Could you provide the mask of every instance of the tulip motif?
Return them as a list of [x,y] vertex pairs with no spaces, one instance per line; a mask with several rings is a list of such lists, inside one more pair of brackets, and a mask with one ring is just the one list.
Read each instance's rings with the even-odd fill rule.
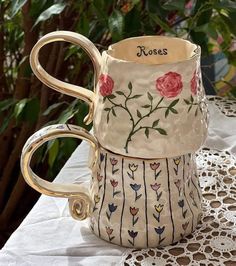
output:
[[163,240],[164,242],[165,237],[163,238],[161,238],[161,236],[163,233],[165,229],[165,226],[161,227],[159,226],[156,228],[154,228],[156,233],[158,234],[158,244],[160,245]]
[[184,208],[184,199],[180,200],[178,202],[179,207],[181,207],[182,211],[182,215],[184,219],[186,217],[187,209],[185,211],[183,210]]
[[113,203],[109,203],[111,204],[108,204],[108,212],[107,210],[106,215],[109,221],[110,221],[112,214],[112,213],[116,211],[117,207],[118,206]]
[[184,232],[180,234],[182,239],[186,233],[186,230],[189,224],[189,221],[188,221],[186,222],[183,224],[182,223],[182,227],[184,231]]
[[139,208],[131,207],[130,208],[130,212],[132,216],[132,221],[133,227],[138,221],[139,217],[135,217],[137,214],[139,210]]
[[164,205],[162,204],[157,205],[159,206],[155,205],[154,207],[157,213],[156,215],[154,212],[153,216],[159,223],[160,221],[160,215],[163,209]]
[[130,184],[130,186],[132,189],[133,191],[134,189],[135,195],[135,201],[136,201],[143,195],[141,194],[138,195],[138,191],[141,187],[141,184],[135,184],[137,183],[133,184]]
[[115,180],[115,179],[111,179],[113,180],[110,180],[111,186],[112,184],[113,194],[113,199],[115,196],[116,195],[120,193],[122,192],[120,191],[116,191],[116,187],[118,186],[118,181]]
[[157,173],[158,168],[160,167],[160,163],[153,162],[155,163],[150,163],[150,168],[154,171],[154,175],[155,181],[157,179],[161,172],[161,171],[160,169]]
[[98,186],[99,192],[102,186],[102,184],[100,184],[103,178],[102,174],[101,176],[100,173],[97,173]]
[[110,158],[110,162],[112,166],[112,172],[113,176],[117,171],[119,171],[118,167],[116,170],[115,168],[116,164],[117,166],[118,160],[114,158]]
[[95,194],[94,197],[94,203],[95,203],[93,208],[93,212],[97,210],[98,209],[97,206],[98,202],[99,204],[100,198],[98,194]]
[[129,243],[133,246],[134,246],[135,238],[137,237],[138,233],[137,231],[129,230],[128,231],[129,236],[133,239],[132,240],[128,240]]
[[159,194],[158,191],[161,186],[161,184],[154,183],[156,184],[152,184],[150,185],[151,187],[155,192],[157,197],[157,201],[159,201],[159,200],[162,195],[162,190]]
[[173,159],[174,163],[176,167],[174,169],[176,176],[178,173],[179,165],[181,161],[181,157],[177,157]]
[[138,165],[136,165],[133,163],[134,164],[129,164],[129,168],[131,172],[131,173],[127,171],[128,176],[132,179],[134,180],[134,172],[136,172],[138,168]]
[[112,236],[113,230],[111,227],[107,226],[106,227],[106,232],[108,236],[110,243],[115,237],[116,236]]
[[182,180],[178,179],[175,181],[174,182],[178,190],[179,194],[180,197],[181,193],[181,181]]

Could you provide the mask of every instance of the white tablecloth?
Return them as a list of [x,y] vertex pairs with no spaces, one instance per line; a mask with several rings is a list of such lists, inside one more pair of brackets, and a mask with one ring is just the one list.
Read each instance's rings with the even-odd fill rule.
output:
[[[42,195],[31,211],[16,231],[12,235],[0,252],[0,265],[41,265],[99,265],[103,266],[108,265],[119,265],[122,259],[122,255],[128,249],[113,245],[97,238],[90,230],[87,225],[87,221],[80,222],[75,220],[70,217],[66,199],[48,197]],[[209,135],[206,141],[205,146],[216,149],[229,151],[236,154],[236,119],[233,117],[228,117],[223,114],[214,102],[209,102],[210,120]],[[84,141],[75,151],[56,178],[56,182],[65,183],[72,183],[76,181],[85,182],[89,182],[90,173],[87,167],[88,151],[88,145]]]

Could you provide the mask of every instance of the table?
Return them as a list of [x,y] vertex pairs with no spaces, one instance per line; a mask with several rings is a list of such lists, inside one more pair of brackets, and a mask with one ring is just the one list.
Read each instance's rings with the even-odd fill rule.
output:
[[[86,221],[79,222],[74,220],[70,217],[66,199],[48,197],[42,195],[31,211],[19,227],[12,235],[0,252],[0,265],[72,265],[148,265],[210,265],[214,266],[223,265],[236,265],[236,101],[228,100],[218,97],[208,97],[210,116],[209,134],[204,146],[198,153],[197,160],[203,196],[203,215],[201,223],[193,234],[187,237],[176,244],[163,248],[138,250],[119,247],[101,240],[91,233]],[[90,172],[87,167],[88,147],[87,143],[82,142],[62,169],[56,178],[56,182],[82,182],[88,184]]]

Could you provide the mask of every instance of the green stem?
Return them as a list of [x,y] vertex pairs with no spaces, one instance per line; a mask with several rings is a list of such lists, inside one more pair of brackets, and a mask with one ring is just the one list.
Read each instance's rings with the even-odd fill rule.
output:
[[[151,103],[151,107],[149,112],[145,115],[137,120],[135,124],[133,119],[133,121],[132,128],[130,132],[126,141],[125,147],[124,147],[127,154],[128,152],[128,145],[131,140],[131,138],[135,133],[144,128],[151,128],[152,130],[152,127],[140,127],[137,129],[135,129],[137,125],[138,125],[140,121],[144,119],[144,118],[149,116],[155,111],[159,109],[167,108],[169,107],[159,107],[160,103],[163,101],[164,97],[162,97],[157,104],[153,110],[152,105],[152,100]],[[132,117],[131,113],[130,116]],[[126,106],[127,108],[127,105]]]

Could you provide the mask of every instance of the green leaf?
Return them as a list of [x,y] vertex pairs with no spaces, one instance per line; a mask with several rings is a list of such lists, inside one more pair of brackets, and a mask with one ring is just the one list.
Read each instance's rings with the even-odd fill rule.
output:
[[13,113],[8,114],[10,115],[5,116],[2,122],[1,121],[0,130],[0,134],[4,132],[4,131],[7,127],[10,121],[13,117]]
[[23,110],[22,115],[22,119],[31,123],[32,124],[36,123],[36,122],[38,119],[39,112],[40,110],[40,106],[39,99],[37,98],[31,98],[26,104],[24,109]]
[[80,109],[75,110],[72,108],[70,107],[68,108],[62,112],[58,119],[58,123],[63,124],[64,124],[76,114],[79,110]]
[[59,141],[60,140],[56,139],[52,141],[49,141],[48,144],[48,151],[49,149],[48,158],[48,163],[50,167],[52,167],[54,163],[56,158],[59,151]]
[[152,106],[149,104],[147,105],[142,106],[142,108],[150,108]]
[[154,120],[152,127],[153,128],[157,126],[158,124],[160,119],[159,119],[155,121]]
[[160,128],[156,128],[155,130],[156,130],[162,135],[167,135],[167,133],[164,129]]
[[175,109],[174,108],[170,108],[170,111],[175,114],[178,114],[178,111]]
[[192,94],[190,98],[191,103],[195,102],[194,101]]
[[41,13],[39,17],[37,19],[34,25],[32,26],[34,27],[39,23],[43,21],[44,21],[48,20],[51,16],[59,14],[63,11],[66,6],[66,4],[64,3],[57,3],[59,4],[55,4],[50,7]]
[[124,92],[120,91],[116,91],[117,94],[120,95],[124,95],[125,96]]
[[142,118],[142,116],[140,112],[139,111],[138,109],[137,111],[137,116],[140,118]]
[[116,97],[116,96],[112,94],[107,96],[106,97],[106,98],[111,99],[115,99]]
[[172,102],[171,103],[169,106],[169,108],[171,108],[175,106],[179,101],[179,99],[177,99]]
[[148,139],[149,137],[149,129],[147,127],[145,130],[145,134]]
[[12,0],[11,3],[12,1],[11,13],[11,17],[14,17],[23,6],[27,1],[28,0]]
[[15,104],[16,101],[12,98],[8,98],[10,99],[6,99],[0,102],[0,112],[7,110],[8,108]]
[[17,120],[18,119],[20,115],[23,111],[28,101],[30,101],[30,100],[29,98],[25,98],[21,100],[15,105],[14,112],[14,116]]
[[130,99],[137,98],[141,97],[143,95],[135,95],[130,98]]
[[153,101],[153,96],[148,92],[147,91],[148,99],[151,101]]
[[169,108],[167,108],[165,112],[165,117],[166,119],[169,114]]
[[129,81],[128,86],[129,90],[132,91],[132,83],[130,82]]
[[110,109],[112,110],[112,114],[116,117],[116,114],[114,108]]
[[174,11],[178,10],[179,11],[184,12],[185,6],[185,0],[168,0],[170,1],[166,1],[163,5],[163,8],[169,11]]
[[122,39],[123,35],[124,22],[124,18],[121,12],[115,9],[109,17],[108,22],[110,33],[111,31],[112,39],[113,41],[117,41],[121,39]]
[[192,105],[190,105],[187,112],[189,113],[192,107]]
[[186,99],[184,99],[184,101],[188,106],[190,103],[190,101]]
[[107,125],[109,122],[109,116],[110,112],[108,112],[107,115]]
[[61,103],[57,103],[53,104],[46,109],[43,113],[44,117],[45,116],[49,115],[52,111],[56,109],[60,106],[66,103],[67,102],[59,102]]
[[236,8],[236,6],[235,1],[229,0],[216,0],[218,1],[214,1],[214,8],[217,9],[222,9],[235,10]]
[[150,13],[149,15],[152,20],[157,24],[165,31],[171,33],[175,36],[176,36],[176,32],[171,29],[168,25],[167,23],[163,22],[163,19],[159,18],[156,14],[152,14]]

